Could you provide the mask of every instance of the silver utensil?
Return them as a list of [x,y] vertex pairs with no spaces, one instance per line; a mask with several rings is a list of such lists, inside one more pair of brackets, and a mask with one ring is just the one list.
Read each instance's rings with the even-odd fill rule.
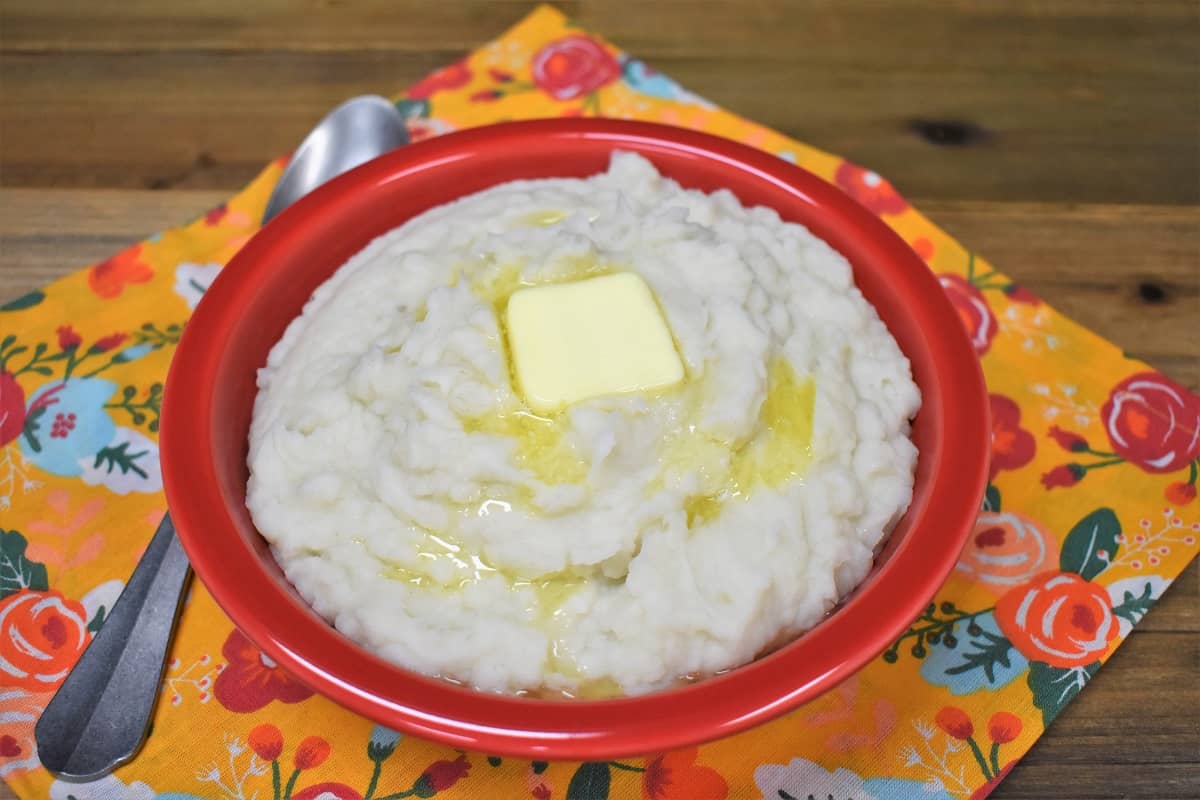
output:
[[[166,657],[191,570],[168,513],[160,525],[103,626],[43,712],[34,730],[41,764],[64,779],[84,781],[99,778],[132,759],[145,741],[162,682]],[[263,216],[264,225],[293,202],[334,177],[408,142],[403,116],[386,98],[365,94],[342,103],[321,120],[299,146],[272,193]]]

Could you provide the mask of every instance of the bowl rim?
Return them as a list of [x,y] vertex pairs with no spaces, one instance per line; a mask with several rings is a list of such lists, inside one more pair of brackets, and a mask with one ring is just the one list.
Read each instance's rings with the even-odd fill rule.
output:
[[[611,758],[657,752],[727,736],[785,713],[837,685],[878,655],[915,619],[951,572],[977,514],[987,481],[989,449],[988,399],[981,366],[958,317],[931,270],[891,228],[836,187],[817,176],[769,153],[714,135],[654,123],[593,119],[553,119],[502,123],[453,133],[404,147],[350,171],[300,199],[252,237],[219,276],[195,310],[174,355],[164,393],[160,439],[163,479],[171,515],[194,570],[238,629],[292,676],[347,708],[376,722],[462,748],[520,757],[568,759]],[[317,618],[311,609],[276,585],[259,558],[230,558],[230,545],[241,541],[227,506],[210,452],[213,440],[212,382],[228,341],[224,335],[278,258],[294,245],[304,228],[345,208],[347,198],[416,172],[463,160],[463,154],[522,147],[529,153],[547,138],[606,143],[612,149],[666,149],[745,173],[833,217],[881,262],[889,262],[911,279],[904,299],[941,334],[925,342],[933,354],[932,387],[920,386],[925,403],[932,388],[942,400],[936,424],[953,446],[942,443],[928,493],[936,499],[936,520],[919,518],[888,560],[833,615],[840,625],[821,624],[772,653],[733,670],[678,689],[608,700],[537,700],[476,691],[403,669],[373,655]],[[926,503],[920,513],[932,515],[934,503]]]

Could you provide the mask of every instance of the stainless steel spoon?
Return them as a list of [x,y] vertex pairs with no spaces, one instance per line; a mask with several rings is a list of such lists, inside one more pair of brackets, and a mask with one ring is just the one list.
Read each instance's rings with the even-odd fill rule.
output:
[[[109,616],[37,722],[34,732],[41,764],[64,779],[84,781],[99,778],[132,759],[145,740],[160,690],[167,653],[191,571],[169,515],[163,520]],[[365,95],[349,99],[329,113],[302,142],[276,186],[263,214],[264,225],[290,204],[332,178],[408,142],[405,121],[391,102],[379,96]]]

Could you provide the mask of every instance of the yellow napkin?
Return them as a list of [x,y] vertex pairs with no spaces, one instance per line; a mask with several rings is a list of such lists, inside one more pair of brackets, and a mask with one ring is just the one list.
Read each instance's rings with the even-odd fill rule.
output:
[[500,38],[415,85],[398,99],[413,140],[507,119],[601,114],[688,126],[740,140],[790,160],[836,184],[884,219],[928,262],[959,311],[986,371],[991,396],[994,461],[987,501],[957,569],[925,612],[891,648],[835,691],[773,723],[699,748],[603,763],[542,763],[463,752],[377,727],[311,692],[275,667],[235,630],[201,585],[194,585],[175,644],[151,738],[134,763],[91,785],[56,782],[37,762],[32,737],[34,721],[112,605],[164,511],[156,440],[162,381],[182,326],[214,276],[252,233],[283,162],[275,162],[229,202],[182,227],[170,230],[3,307],[0,328],[0,775],[24,798],[273,798],[349,800],[410,797],[713,800],[724,798],[977,798],[988,792],[1086,683],[1198,550],[1196,488],[1200,398],[1047,307],[925,219],[879,175],[723,111],[543,6]]

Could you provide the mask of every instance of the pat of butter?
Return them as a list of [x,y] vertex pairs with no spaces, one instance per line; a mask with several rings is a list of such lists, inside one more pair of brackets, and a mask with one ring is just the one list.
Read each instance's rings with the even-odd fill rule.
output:
[[641,277],[632,273],[619,273],[570,283],[526,288],[512,293],[507,306],[507,325],[510,351],[518,382],[528,404],[537,411],[552,411],[577,401],[609,394],[658,389],[678,383],[685,374],[668,329],[649,287]]

